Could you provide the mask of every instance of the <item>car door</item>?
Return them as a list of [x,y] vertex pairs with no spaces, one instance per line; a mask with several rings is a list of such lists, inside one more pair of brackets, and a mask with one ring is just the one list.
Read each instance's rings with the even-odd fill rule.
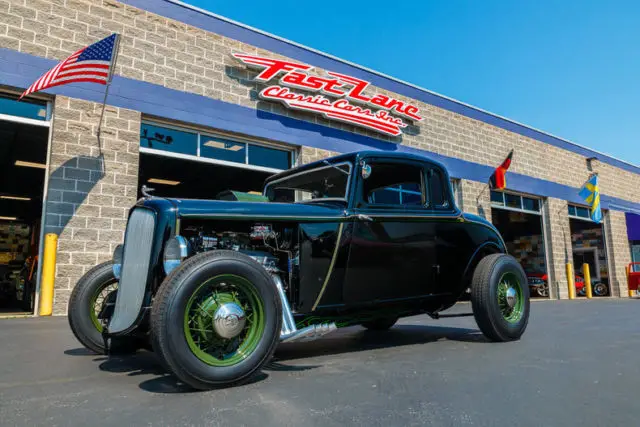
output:
[[423,164],[402,159],[366,159],[371,174],[365,178],[359,173],[355,190],[354,221],[349,255],[343,291],[345,303],[350,305],[392,300],[414,298],[432,293],[433,285],[435,246],[435,231],[433,222],[424,220],[427,213]]

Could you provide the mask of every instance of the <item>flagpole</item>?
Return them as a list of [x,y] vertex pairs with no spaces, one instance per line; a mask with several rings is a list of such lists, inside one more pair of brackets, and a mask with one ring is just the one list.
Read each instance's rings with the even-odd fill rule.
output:
[[101,126],[106,107],[106,103],[112,78],[115,71],[115,68],[119,52],[120,34],[116,34],[116,39],[114,45],[114,53],[112,57],[109,74],[106,85],[102,106],[100,118],[98,123],[97,132],[97,137],[99,153],[99,157],[101,158],[101,165],[103,177],[105,173],[104,159],[102,151],[101,134]]

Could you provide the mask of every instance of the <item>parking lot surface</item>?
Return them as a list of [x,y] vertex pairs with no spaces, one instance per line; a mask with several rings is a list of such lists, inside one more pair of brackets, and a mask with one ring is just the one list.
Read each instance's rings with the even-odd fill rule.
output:
[[[141,351],[133,356],[111,359],[86,352],[72,336],[65,317],[0,320],[0,426],[118,426],[141,425],[166,426],[352,426],[398,426],[403,425],[470,426],[595,426],[638,425],[640,414],[640,300],[595,300],[587,301],[534,302],[528,330],[519,342],[497,344],[485,341],[472,317],[433,320],[424,315],[401,320],[392,330],[376,334],[359,327],[344,328],[315,342],[281,345],[269,366],[248,385],[206,392],[191,391],[162,370],[151,352]],[[470,311],[469,304],[461,304],[451,311]]]

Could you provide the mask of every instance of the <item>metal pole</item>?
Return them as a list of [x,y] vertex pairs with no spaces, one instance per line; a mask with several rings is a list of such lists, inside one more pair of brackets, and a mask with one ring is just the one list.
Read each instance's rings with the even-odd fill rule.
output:
[[568,293],[569,291],[568,297],[572,300],[576,298],[575,285],[575,279],[573,271],[573,266],[571,263],[567,263],[566,266],[566,270],[568,286]]
[[114,52],[110,66],[109,76],[107,80],[102,107],[100,118],[98,123],[97,132],[97,137],[99,152],[99,158],[101,158],[101,171],[104,176],[105,172],[104,159],[103,157],[101,138],[101,126],[106,107],[106,103],[115,68],[119,51],[120,35],[116,34],[114,45]]
[[585,283],[586,297],[589,299],[593,298],[592,297],[592,291],[591,280],[589,264],[585,263],[583,265],[583,275]]
[[40,293],[39,316],[51,316],[53,309],[54,290],[55,280],[57,244],[58,236],[54,233],[50,233],[45,236],[44,251],[44,256],[42,260],[42,279]]

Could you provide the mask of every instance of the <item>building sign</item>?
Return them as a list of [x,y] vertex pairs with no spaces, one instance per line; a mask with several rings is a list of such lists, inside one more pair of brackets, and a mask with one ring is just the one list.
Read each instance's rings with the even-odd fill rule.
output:
[[[259,94],[260,98],[283,103],[288,108],[321,114],[328,119],[341,121],[397,137],[408,124],[405,120],[418,121],[423,120],[417,107],[400,100],[381,94],[369,94],[365,92],[370,82],[346,75],[328,71],[328,77],[323,77],[306,73],[313,68],[304,64],[233,52],[233,57],[250,67],[261,71],[254,79],[265,84],[279,77],[277,84],[270,85],[261,90]],[[301,90],[317,94],[310,94],[298,92]]]

